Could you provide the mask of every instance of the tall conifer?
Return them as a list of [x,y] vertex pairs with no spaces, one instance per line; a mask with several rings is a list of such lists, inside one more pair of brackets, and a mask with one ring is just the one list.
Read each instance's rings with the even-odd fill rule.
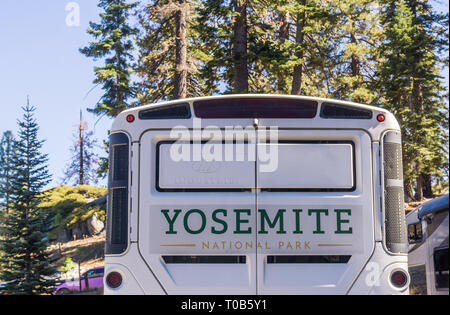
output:
[[35,295],[51,293],[56,282],[50,278],[57,270],[51,266],[52,261],[47,250],[49,244],[47,233],[51,228],[53,218],[46,210],[39,207],[43,197],[43,189],[50,181],[47,165],[48,158],[46,154],[41,153],[43,141],[38,140],[37,132],[39,128],[33,114],[35,108],[28,103],[24,109],[23,119],[18,122],[19,128],[17,147],[17,152],[14,162],[14,177],[11,183],[11,208],[1,228],[3,234],[0,243],[3,254],[0,258],[0,278],[6,282],[5,289],[9,294],[26,295]]
[[133,10],[137,5],[137,3],[129,3],[124,0],[100,0],[98,6],[104,10],[100,15],[101,19],[100,23],[90,22],[90,26],[87,31],[95,39],[87,47],[80,49],[81,53],[94,59],[105,58],[105,62],[104,66],[95,68],[96,79],[94,81],[95,84],[101,84],[104,91],[102,98],[94,107],[88,110],[99,115],[105,114],[111,117],[115,117],[122,111],[130,107],[131,102],[135,94],[135,88],[131,79],[132,72],[131,63],[134,59],[132,53],[133,53],[134,45],[132,38],[137,33],[137,29],[131,26],[128,19]]

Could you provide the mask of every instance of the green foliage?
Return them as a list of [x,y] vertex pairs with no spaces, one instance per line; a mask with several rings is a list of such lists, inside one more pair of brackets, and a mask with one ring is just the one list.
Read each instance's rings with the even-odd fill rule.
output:
[[62,224],[66,229],[70,229],[76,226],[90,218],[96,213],[99,220],[105,222],[106,216],[105,206],[91,206],[89,207],[85,206],[81,206],[83,207],[75,208],[73,211],[65,220],[63,220]]
[[41,207],[43,207],[55,215],[54,224],[56,227],[50,234],[51,238],[55,238],[61,233],[67,230],[70,230],[91,217],[96,213],[100,220],[105,221],[106,214],[105,206],[85,206],[86,203],[104,196],[107,192],[107,188],[102,188],[85,185],[75,186],[77,187],[62,185],[46,191],[47,199],[41,203]]
[[62,266],[60,267],[60,271],[64,273],[68,272],[76,268],[77,266],[77,264],[73,262],[72,258],[70,256],[66,256],[64,260],[64,262]]
[[113,117],[130,106],[130,99],[134,97],[135,89],[131,81],[130,76],[132,75],[131,64],[133,60],[133,43],[131,39],[138,31],[128,24],[128,18],[132,9],[136,7],[136,3],[130,4],[123,0],[100,0],[98,6],[104,10],[100,15],[100,23],[91,22],[87,32],[95,39],[87,47],[80,49],[81,53],[94,59],[105,58],[105,63],[103,67],[96,67],[95,72],[96,78],[94,84],[101,84],[104,91],[102,98],[90,111],[100,115],[104,114]]
[[137,73],[140,79],[137,97],[139,104],[147,104],[162,100],[169,100],[174,98],[175,82],[175,71],[177,66],[176,51],[176,16],[180,9],[185,11],[188,17],[187,36],[187,54],[186,58],[187,76],[187,97],[207,95],[217,92],[218,88],[216,83],[205,75],[204,63],[211,59],[210,55],[206,54],[198,39],[199,35],[195,18],[197,14],[195,9],[200,1],[186,1],[182,6],[175,0],[166,0],[162,1],[150,1],[142,6],[139,11],[140,32],[137,40],[138,52]]

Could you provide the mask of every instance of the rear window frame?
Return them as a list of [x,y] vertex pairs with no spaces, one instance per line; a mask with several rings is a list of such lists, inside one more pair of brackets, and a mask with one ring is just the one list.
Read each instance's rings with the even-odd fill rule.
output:
[[[352,170],[353,180],[353,186],[350,188],[261,188],[260,192],[334,192],[354,192],[357,188],[357,175],[355,143],[351,140],[279,140],[278,143],[297,143],[330,144],[350,144],[352,147],[352,161],[353,166]],[[156,143],[156,148],[155,183],[155,189],[159,192],[250,192],[257,187],[249,188],[164,188],[159,185],[160,174],[160,149],[162,145],[177,143],[177,140],[163,140]],[[202,141],[202,144],[209,142],[207,141]],[[244,144],[248,144],[248,141],[244,141]],[[194,141],[185,141],[187,142],[194,143]],[[225,141],[221,142],[225,144]]]
[[[160,154],[161,146],[163,145],[176,143],[176,140],[164,140],[156,143],[156,150],[155,181],[155,187],[156,191],[161,192],[193,192],[197,193],[204,192],[251,192],[253,188],[233,188],[235,187],[227,188],[165,188],[161,187],[159,183],[160,175]],[[191,140],[186,142],[192,144],[196,141]],[[202,144],[208,143],[210,141],[201,141]],[[244,141],[244,144],[248,144],[248,141]],[[222,141],[223,145],[226,141]]]
[[355,143],[351,140],[279,140],[278,143],[299,144],[350,144],[352,147],[352,161],[353,166],[352,170],[353,180],[353,186],[350,188],[261,188],[261,192],[352,192],[356,191],[357,187],[357,176]]

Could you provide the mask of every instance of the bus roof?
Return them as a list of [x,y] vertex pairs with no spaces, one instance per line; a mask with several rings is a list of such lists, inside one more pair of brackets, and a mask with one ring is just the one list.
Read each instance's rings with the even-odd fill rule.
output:
[[[318,128],[331,129],[363,129],[370,133],[374,141],[378,141],[385,130],[401,130],[399,125],[393,114],[383,108],[350,102],[323,98],[287,95],[249,94],[234,94],[228,95],[200,97],[183,99],[158,103],[131,108],[119,114],[113,124],[111,132],[126,131],[131,135],[133,141],[137,141],[143,131],[151,128],[160,129],[168,129],[183,125],[191,129],[193,118],[202,118],[205,122],[206,126],[213,125],[220,128],[228,126],[233,118],[233,124],[240,125],[253,124],[253,120],[249,120],[249,113],[260,105],[261,103],[268,114],[262,118],[256,116],[264,126],[276,126],[280,128],[293,128],[314,129]],[[188,115],[180,116],[175,119],[170,119],[171,117],[160,117],[156,115],[149,119],[141,118],[140,115],[146,111],[155,112],[169,110],[178,106],[181,108],[178,113],[184,113],[188,112]],[[323,110],[327,105],[333,114],[343,109],[352,112],[370,113],[370,117],[358,118],[346,117],[344,112],[343,117],[323,117]],[[227,100],[231,101],[228,108],[232,111],[240,112],[236,109],[240,99],[245,105],[238,108],[253,107],[246,112],[247,116],[233,117],[233,113],[227,116]],[[285,105],[284,109],[291,110],[294,114],[291,118],[287,112],[283,117],[282,110],[275,110],[268,105],[271,99]],[[219,110],[221,117],[208,117],[208,112],[205,116],[205,111],[212,113],[212,110],[208,109],[209,104]],[[310,103],[315,103],[314,115],[307,116],[311,113],[311,107],[308,112],[307,108]],[[381,122],[377,121],[378,115],[383,115],[386,119]],[[259,102],[256,107],[249,99],[257,100]],[[132,122],[126,120],[129,115],[134,115]],[[301,117],[302,106],[306,117]],[[187,109],[183,112],[182,105],[186,105]],[[300,104],[296,109],[295,103]]]
[[430,214],[437,212],[442,211],[449,208],[449,193],[448,193],[429,201],[425,202],[418,210],[418,218],[420,219]]
[[379,107],[357,103],[349,101],[345,101],[318,97],[304,96],[289,95],[275,94],[228,94],[226,95],[221,95],[209,96],[197,97],[167,101],[144,105],[124,111],[124,113],[130,113],[137,109],[142,110],[151,108],[156,107],[172,105],[183,103],[192,103],[197,101],[201,101],[219,99],[260,98],[273,98],[296,99],[316,101],[320,103],[327,102],[331,102],[337,104],[345,105],[353,107],[389,113],[388,111]]

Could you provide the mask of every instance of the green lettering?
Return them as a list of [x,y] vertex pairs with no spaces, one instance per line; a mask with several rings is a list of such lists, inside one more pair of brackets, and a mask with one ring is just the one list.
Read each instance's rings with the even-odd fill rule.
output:
[[[203,232],[206,226],[206,217],[204,213],[200,210],[196,209],[192,209],[185,214],[184,219],[184,227],[186,231],[190,234],[199,234]],[[197,230],[193,230],[189,227],[188,220],[189,222],[189,217],[195,213],[196,213],[200,215],[202,222],[201,227]]]
[[292,233],[297,234],[303,234],[302,230],[301,232],[300,221],[300,213],[304,210],[300,209],[293,209],[294,214],[295,212],[296,222],[296,228],[294,232]]
[[309,209],[308,211],[308,215],[311,216],[314,212],[316,215],[316,230],[312,232],[314,233],[312,234],[325,234],[325,232],[321,230],[321,223],[320,214],[323,213],[327,216],[328,216],[328,209]]
[[348,216],[351,216],[351,210],[349,209],[335,209],[337,220],[336,218],[337,224],[337,229],[335,232],[335,234],[352,234],[352,227],[350,227],[346,230],[342,230],[342,224],[345,224],[350,223],[350,220],[344,220],[341,218],[341,214],[344,213],[348,214]]
[[244,220],[241,218],[241,214],[244,213],[248,215],[251,215],[251,210],[249,209],[235,209],[234,211],[236,215],[236,229],[234,233],[235,234],[251,234],[252,232],[252,230],[250,226],[247,230],[241,230],[241,223],[249,223],[249,220]]
[[224,220],[217,218],[217,214],[219,213],[223,213],[223,216],[226,217],[227,215],[227,210],[223,209],[217,209],[212,213],[212,217],[213,221],[218,223],[222,225],[223,227],[223,229],[219,231],[214,227],[211,228],[211,232],[214,234],[223,234],[227,232],[228,226],[226,222]]
[[161,210],[169,225],[169,230],[165,232],[167,233],[165,234],[177,234],[176,230],[175,232],[174,229],[174,224],[177,218],[182,211],[183,210],[174,210],[174,215],[171,219],[169,216],[169,214],[170,210],[164,209],[166,210]]
[[280,222],[279,226],[279,230],[275,233],[280,234],[286,234],[286,231],[284,231],[284,224],[283,218],[284,220],[284,213],[287,211],[284,209],[280,209],[277,213],[273,221],[271,221],[265,209],[259,209],[258,212],[260,213],[261,217],[260,216],[261,222],[261,229],[258,234],[268,234],[268,231],[265,230],[265,223],[266,221],[269,227],[269,228],[274,229],[277,224],[277,222]]

